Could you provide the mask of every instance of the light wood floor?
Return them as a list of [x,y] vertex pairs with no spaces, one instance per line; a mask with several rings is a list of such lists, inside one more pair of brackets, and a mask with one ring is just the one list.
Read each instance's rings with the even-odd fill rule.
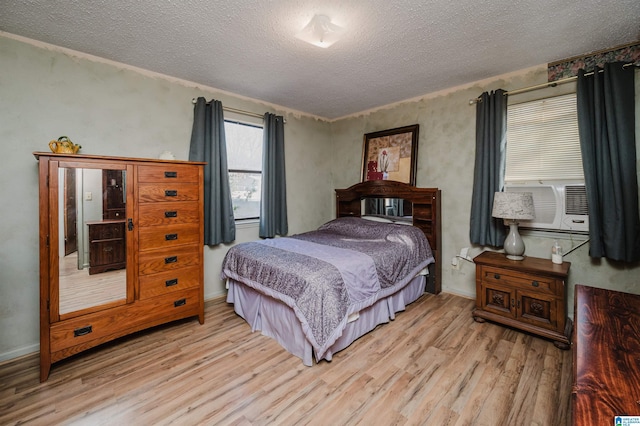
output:
[[269,338],[250,331],[249,326],[221,299],[207,303],[205,325],[199,325],[196,319],[187,320],[139,333],[105,345],[54,365],[49,380],[41,385],[38,380],[38,358],[30,356],[0,364],[0,424],[181,425],[260,425],[264,424],[373,425],[565,425],[570,417],[571,352],[558,350],[551,342],[490,323],[475,323],[470,316],[474,301],[447,294],[426,295],[403,311],[390,323],[379,327],[333,357],[333,361],[306,367]]
[[63,257],[60,261],[59,298],[60,302],[59,309],[60,315],[122,300],[126,304],[126,269],[115,270],[89,276],[89,268],[78,270],[78,252]]

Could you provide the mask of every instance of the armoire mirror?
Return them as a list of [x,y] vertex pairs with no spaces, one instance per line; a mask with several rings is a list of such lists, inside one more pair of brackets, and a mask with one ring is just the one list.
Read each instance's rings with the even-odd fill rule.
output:
[[59,167],[58,172],[58,281],[59,313],[62,318],[127,303],[126,241],[126,170],[77,167]]

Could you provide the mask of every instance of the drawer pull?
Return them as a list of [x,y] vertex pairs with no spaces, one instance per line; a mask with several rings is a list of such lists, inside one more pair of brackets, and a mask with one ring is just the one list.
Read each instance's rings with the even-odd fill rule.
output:
[[511,301],[511,306],[514,307],[515,307],[515,301],[513,298]]
[[74,330],[74,337],[78,337],[86,335],[91,333],[92,331],[92,326],[90,325],[88,326],[82,327]]
[[494,279],[500,279],[500,274],[495,273],[494,275]]
[[168,241],[177,240],[178,238],[178,234],[176,233],[172,234],[165,234],[165,240]]
[[164,174],[165,178],[177,178],[177,172],[175,171],[165,171]]
[[165,196],[168,197],[176,197],[178,195],[178,191],[176,190],[165,190]]
[[103,249],[104,252],[109,252],[113,251],[113,247],[111,246],[105,246]]
[[165,264],[177,263],[178,259],[178,257],[176,256],[172,256],[164,259]]
[[178,214],[178,212],[176,211],[166,211],[164,212],[165,218],[176,218]]
[[174,307],[177,307],[182,306],[186,304],[186,299],[184,298],[182,299],[181,299],[174,301]]
[[165,286],[168,287],[174,286],[178,284],[178,278],[173,278],[175,279],[166,280],[165,282]]
[[539,282],[537,281],[532,281],[532,286],[535,287],[539,287]]

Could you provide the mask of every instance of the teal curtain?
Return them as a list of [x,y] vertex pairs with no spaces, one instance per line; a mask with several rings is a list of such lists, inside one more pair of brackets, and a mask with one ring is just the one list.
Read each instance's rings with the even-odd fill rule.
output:
[[638,192],[636,162],[634,77],[635,71],[633,67],[623,68],[623,63],[606,63],[603,70],[597,69],[592,75],[587,75],[583,69],[578,73],[577,94],[578,121],[589,216],[590,256],[596,258],[605,257],[614,260],[632,262],[640,260],[640,217],[638,205]]
[[492,213],[494,193],[502,191],[504,186],[504,178],[506,163],[506,124],[507,102],[505,93],[501,88],[490,93],[484,92],[480,97],[476,105],[476,145],[471,213],[470,222],[470,241],[474,244],[502,247],[506,234],[502,219],[493,218]]
[[211,246],[223,243],[229,243],[235,240],[235,223],[231,198],[228,172],[223,108],[221,101],[213,100],[209,103],[202,97],[198,97],[194,109],[194,119],[188,160],[206,162],[204,170],[204,244]]
[[271,238],[277,235],[286,235],[288,232],[285,165],[284,134],[284,118],[267,112],[264,116],[262,185],[259,230],[259,237],[264,238]]

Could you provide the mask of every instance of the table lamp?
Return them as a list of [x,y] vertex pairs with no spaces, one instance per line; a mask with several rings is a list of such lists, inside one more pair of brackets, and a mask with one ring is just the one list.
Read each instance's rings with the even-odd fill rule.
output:
[[533,202],[533,197],[531,192],[495,192],[494,197],[492,216],[504,219],[510,228],[509,232],[504,242],[504,249],[508,259],[515,260],[524,260],[525,245],[518,231],[518,220],[531,220],[535,218],[535,212]]

